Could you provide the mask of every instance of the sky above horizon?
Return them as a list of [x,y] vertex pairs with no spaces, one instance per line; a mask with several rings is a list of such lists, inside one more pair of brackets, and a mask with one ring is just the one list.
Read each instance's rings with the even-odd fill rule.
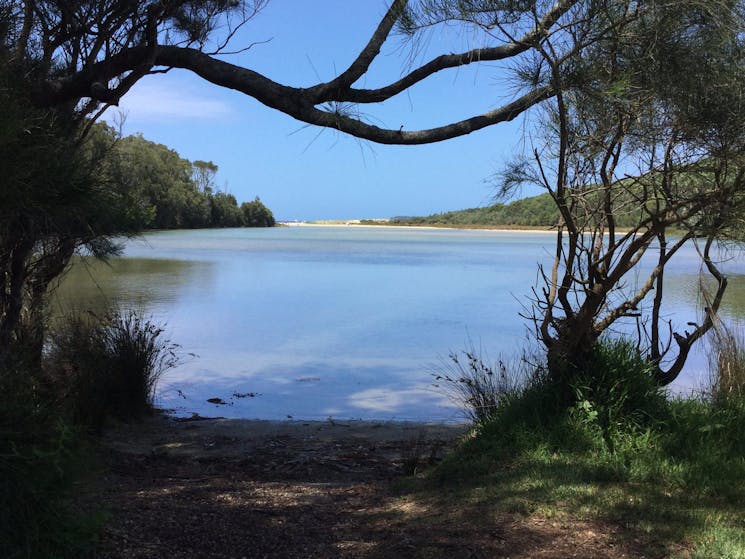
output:
[[[491,177],[525,145],[526,116],[442,143],[419,146],[385,146],[359,140],[331,130],[305,125],[242,94],[217,87],[188,72],[175,70],[144,78],[105,117],[110,123],[124,117],[123,134],[142,133],[146,139],[167,145],[189,160],[209,160],[218,165],[217,185],[235,195],[239,203],[259,196],[279,220],[382,218],[405,215],[421,215],[493,204],[496,189]],[[257,42],[247,52],[223,57],[229,61],[255,70],[278,82],[294,86],[308,86],[332,78],[347,67],[366,43],[388,6],[384,0],[304,2],[273,0],[237,34],[230,46],[236,50]],[[410,130],[438,126],[492,109],[512,98],[514,90],[503,68],[494,63],[472,68],[447,71],[380,105],[359,107],[366,119],[380,126]],[[434,30],[413,46],[399,37],[390,37],[368,75],[357,84],[372,88],[398,79],[413,63],[425,61],[438,54],[456,52],[483,45],[481,38],[454,27]]]

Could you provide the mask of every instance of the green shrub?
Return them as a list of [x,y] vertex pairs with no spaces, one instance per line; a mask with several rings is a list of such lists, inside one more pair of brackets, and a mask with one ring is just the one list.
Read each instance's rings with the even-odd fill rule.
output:
[[609,448],[614,449],[614,437],[623,432],[648,427],[650,423],[663,417],[666,406],[666,397],[653,376],[652,369],[632,342],[622,339],[616,340],[600,340],[593,349],[582,368],[574,372],[571,384],[575,397],[574,417],[578,420],[597,427]]
[[150,320],[141,318],[135,311],[127,311],[100,318],[90,314],[72,316],[51,335],[46,354],[46,364],[51,384],[59,396],[61,406],[66,410],[75,422],[99,429],[108,417],[124,420],[136,419],[151,411],[157,383],[163,373],[178,364],[177,346],[163,337],[163,329]]

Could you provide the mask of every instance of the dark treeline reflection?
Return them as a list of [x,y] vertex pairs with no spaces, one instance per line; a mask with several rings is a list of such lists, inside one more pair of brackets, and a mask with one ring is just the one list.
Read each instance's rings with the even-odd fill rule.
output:
[[172,304],[178,299],[180,292],[194,282],[205,288],[214,280],[214,264],[209,262],[147,258],[116,258],[106,262],[80,257],[75,259],[72,265],[53,292],[51,309],[53,318],[72,311],[102,313],[111,308],[132,308],[149,312],[157,304]]

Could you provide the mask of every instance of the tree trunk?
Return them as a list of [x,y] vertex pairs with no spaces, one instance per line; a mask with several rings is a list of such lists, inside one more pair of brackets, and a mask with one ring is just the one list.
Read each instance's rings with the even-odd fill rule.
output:
[[547,357],[548,379],[556,388],[561,402],[569,405],[573,403],[574,397],[572,386],[578,370],[582,370],[591,354],[597,341],[597,337],[592,320],[577,315],[573,318],[563,321],[554,339],[547,344]]

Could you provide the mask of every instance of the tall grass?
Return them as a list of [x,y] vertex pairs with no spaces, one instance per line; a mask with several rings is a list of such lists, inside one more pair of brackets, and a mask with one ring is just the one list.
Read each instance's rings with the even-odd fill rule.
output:
[[711,349],[709,357],[711,376],[711,396],[713,401],[720,404],[734,401],[745,402],[745,333],[741,330],[733,330],[719,322],[711,337]]
[[45,360],[50,382],[59,398],[61,406],[66,409],[75,422],[99,429],[109,416],[124,421],[138,418],[152,411],[157,384],[163,374],[178,364],[177,346],[165,338],[163,328],[149,319],[143,318],[135,311],[111,312],[103,317],[88,314],[75,314],[55,329],[50,337]]
[[476,424],[483,424],[493,417],[506,400],[516,396],[527,381],[526,358],[518,364],[512,363],[508,366],[501,358],[493,364],[471,345],[468,349],[461,352],[450,352],[448,360],[443,363],[437,372],[433,374],[436,388],[442,391],[453,403],[461,409],[467,419]]

